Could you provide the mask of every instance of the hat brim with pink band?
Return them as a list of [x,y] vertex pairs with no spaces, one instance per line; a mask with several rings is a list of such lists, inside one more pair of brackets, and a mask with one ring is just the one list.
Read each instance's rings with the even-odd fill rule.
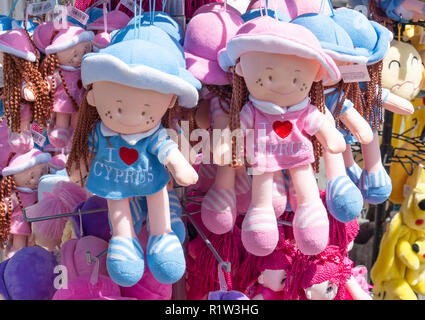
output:
[[286,22],[276,20],[267,16],[263,16],[245,23],[239,30],[236,36],[229,41],[226,48],[226,53],[227,57],[222,57],[224,66],[230,62],[235,65],[238,58],[249,52],[261,52],[288,55],[294,55],[299,57],[318,61],[321,66],[320,71],[323,82],[337,81],[340,77],[340,72],[332,58],[324,52],[317,38],[309,30],[304,27]]
[[34,48],[25,32],[25,30],[21,29],[14,29],[6,32],[0,35],[0,52],[7,53],[31,62],[35,62],[39,53],[34,50]]
[[13,157],[10,162],[9,165],[2,170],[2,176],[8,176],[13,175],[24,171],[29,169],[39,164],[48,163],[51,159],[51,155],[48,153],[44,153],[36,149],[34,149],[24,154],[18,154]]
[[217,61],[212,60],[193,54],[189,52],[185,51],[185,57],[187,69],[189,71],[199,80],[207,84],[224,85],[229,84],[229,78],[226,73],[222,69]]

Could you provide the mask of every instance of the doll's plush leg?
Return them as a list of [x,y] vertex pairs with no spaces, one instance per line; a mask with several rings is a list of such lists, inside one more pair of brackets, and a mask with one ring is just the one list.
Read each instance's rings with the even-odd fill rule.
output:
[[342,154],[331,154],[324,150],[323,156],[325,164],[327,181],[326,190],[326,203],[329,211],[336,220],[345,223],[351,221],[359,215],[363,206],[363,198],[361,192],[347,175]]
[[327,246],[329,235],[329,224],[327,212],[320,197],[319,190],[311,165],[307,165],[290,169],[289,170],[297,195],[297,208],[295,212],[293,223],[293,229],[294,237],[298,247],[303,254],[308,255],[316,255],[323,251]]
[[196,185],[196,189],[202,192],[206,192],[211,188],[214,183],[217,169],[217,165],[213,164],[207,164],[201,163],[198,171],[199,179]]
[[49,133],[49,140],[51,144],[58,148],[64,148],[68,143],[71,137],[71,131],[69,128],[70,124],[71,114],[63,113],[56,113],[55,126]]
[[147,246],[147,262],[149,269],[156,280],[162,283],[170,284],[178,281],[183,275],[186,269],[185,258],[182,246],[178,238],[171,228],[169,199],[167,188],[165,187],[158,192],[152,195],[147,196],[148,213],[149,221],[149,229],[150,233]]
[[232,230],[236,219],[236,196],[234,187],[235,183],[235,169],[228,166],[218,166],[214,185],[210,189],[205,196],[203,202],[202,201],[201,214],[202,222],[208,230],[216,234],[223,234]]
[[378,133],[375,133],[373,141],[369,144],[365,145],[361,145],[363,157],[364,166],[358,186],[365,200],[366,201],[371,204],[378,204],[386,201],[391,193],[392,187],[391,180],[382,163],[380,150]]
[[180,201],[177,196],[176,192],[173,190],[169,190],[168,192],[170,207],[170,214],[171,228],[173,231],[177,236],[181,244],[182,242],[182,245],[186,237],[186,227],[184,223],[181,218],[182,212],[182,207]]
[[272,192],[273,178],[274,172],[268,173],[253,175],[252,186],[252,194],[251,205],[246,214],[242,223],[241,232],[241,236],[242,242],[246,250],[250,253],[257,256],[265,256],[273,252],[278,242],[278,229],[276,216],[272,204]]
[[354,184],[358,185],[362,171],[362,170],[354,160],[350,144],[347,144],[346,150],[343,153],[343,158],[345,165],[347,174]]
[[236,204],[237,212],[242,213],[246,213],[249,207],[251,200],[251,192],[252,180],[246,171],[245,166],[240,168],[236,168],[235,171],[236,175],[235,176],[235,184]]
[[6,254],[5,258],[9,259],[17,252],[21,249],[27,246],[27,236],[23,235],[18,235],[14,234],[12,237],[12,245],[10,249]]
[[288,200],[286,188],[286,182],[283,175],[282,171],[278,171],[274,173],[273,181],[272,198],[272,202],[276,217],[280,217],[285,211],[287,206],[287,200]]
[[121,200],[108,200],[109,219],[112,232],[112,237],[109,243],[107,258],[107,267],[108,273],[112,280],[122,287],[129,287],[134,285],[142,278],[144,271],[144,253],[139,241],[134,231],[133,224],[129,202],[129,199],[123,199]]

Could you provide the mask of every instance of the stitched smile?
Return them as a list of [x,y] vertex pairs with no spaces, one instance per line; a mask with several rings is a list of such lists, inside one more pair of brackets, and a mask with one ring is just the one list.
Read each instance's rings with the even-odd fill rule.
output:
[[296,92],[297,91],[296,89],[290,92],[286,93],[281,93],[281,92],[270,89],[271,92],[284,96],[286,96]]

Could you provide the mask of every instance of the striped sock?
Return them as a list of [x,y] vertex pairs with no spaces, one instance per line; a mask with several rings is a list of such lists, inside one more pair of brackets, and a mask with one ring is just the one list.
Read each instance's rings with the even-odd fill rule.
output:
[[367,170],[363,170],[358,186],[365,200],[366,201],[371,204],[378,204],[383,202],[387,200],[391,193],[392,189],[392,184],[391,179],[383,166],[379,171],[372,173],[368,173]]
[[357,165],[359,164],[355,163],[350,167],[346,168],[346,170],[347,174],[352,181],[357,185],[358,185],[360,178],[360,177],[362,173],[362,169]]
[[257,256],[265,256],[273,252],[277,244],[279,236],[278,231],[277,220],[273,208],[269,208],[267,209],[251,207],[246,214],[242,223],[241,236],[242,242],[246,250],[250,253]]
[[272,197],[272,202],[276,217],[280,217],[284,212],[286,210],[288,197],[287,199],[287,193],[285,185],[285,180],[283,174],[280,175],[276,176],[275,176],[273,180]]
[[237,212],[242,213],[246,213],[250,205],[251,199],[251,191],[252,181],[251,179],[245,171],[244,173],[240,175],[236,174],[235,177],[235,186],[236,202]]

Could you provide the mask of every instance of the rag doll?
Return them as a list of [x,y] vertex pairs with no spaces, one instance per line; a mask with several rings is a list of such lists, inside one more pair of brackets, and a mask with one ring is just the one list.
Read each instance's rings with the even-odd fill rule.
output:
[[150,235],[146,252],[147,264],[154,277],[161,283],[173,283],[180,279],[185,271],[185,260],[182,247],[178,238],[171,228],[167,185],[170,179],[168,169],[178,184],[185,186],[195,183],[197,179],[196,172],[180,152],[161,124],[163,115],[178,102],[183,107],[193,107],[197,104],[199,83],[189,72],[181,67],[176,57],[168,50],[166,44],[161,45],[145,40],[135,39],[115,43],[96,53],[87,54],[82,61],[82,81],[87,90],[82,103],[71,151],[67,164],[67,170],[72,181],[79,181],[91,192],[107,200],[112,236],[108,247],[107,264],[108,272],[113,281],[122,286],[128,287],[137,283],[143,275],[145,262],[143,251],[134,231],[129,198],[136,196],[146,196],[148,211]]
[[52,145],[57,148],[64,148],[71,143],[73,128],[75,128],[79,107],[84,93],[84,89],[81,79],[81,62],[84,55],[92,51],[92,46],[91,42],[95,35],[90,31],[86,31],[82,28],[71,24],[67,29],[56,29],[53,22],[45,22],[37,27],[34,33],[34,41],[38,49],[46,55],[40,67],[43,77],[51,83],[51,96],[52,102],[51,106],[52,115],[48,133],[49,140]]
[[381,80],[382,76],[382,61],[387,53],[392,36],[388,29],[373,21],[369,21],[361,12],[347,8],[342,8],[335,11],[333,19],[339,25],[349,34],[355,47],[363,49],[368,59],[367,65],[370,81],[359,83],[361,92],[362,106],[359,111],[369,123],[374,133],[372,142],[365,144],[360,143],[364,165],[362,170],[354,160],[350,144],[357,141],[355,137],[350,134],[346,137],[347,147],[343,155],[347,173],[360,190],[365,201],[371,204],[378,204],[387,200],[392,188],[391,181],[382,163],[379,142],[378,130],[383,121],[383,109],[401,114],[411,114],[414,110],[410,102],[390,92],[382,86]]
[[1,212],[0,233],[0,240],[5,243],[11,234],[11,246],[6,251],[6,257],[10,258],[19,250],[27,245],[28,238],[31,234],[31,227],[29,223],[24,220],[22,209],[34,204],[37,200],[37,188],[40,177],[48,173],[48,163],[51,158],[50,154],[44,153],[37,149],[33,149],[28,152],[23,154],[19,154],[11,153],[7,165],[2,171],[3,178],[0,187],[0,208]]
[[[328,222],[327,213],[321,201],[311,163],[315,162],[319,144],[310,142],[313,135],[330,153],[338,153],[344,151],[345,145],[343,138],[333,124],[325,119],[324,110],[322,80],[329,81],[338,79],[340,74],[332,59],[323,51],[317,38],[305,27],[280,21],[264,16],[245,23],[227,44],[226,53],[235,66],[233,77],[233,94],[230,109],[237,116],[231,121],[230,129],[234,130],[238,125],[236,120],[240,119],[241,134],[246,133],[246,158],[253,171],[251,204],[242,224],[242,240],[247,251],[254,255],[263,256],[272,253],[278,241],[277,221],[272,204],[272,188],[274,172],[287,170],[296,190],[298,204],[295,213],[293,224],[294,237],[298,247],[303,253],[311,255],[317,254],[324,250],[328,241]],[[228,145],[223,150],[233,150],[232,165],[240,165],[240,143],[233,141],[232,146]],[[248,92],[250,100],[245,99]]]
[[[323,155],[325,165],[327,182],[326,189],[328,209],[335,218],[343,222],[348,222],[356,218],[360,213],[363,207],[363,198],[360,191],[347,175],[342,154],[332,154],[324,150]],[[358,82],[346,83],[341,79],[325,84],[325,102],[327,109],[331,112],[337,123],[337,127],[347,128],[361,143],[366,144],[372,142],[373,134],[368,123],[356,109],[352,100],[359,104],[360,97],[356,98],[356,92],[359,93]],[[368,60],[353,45],[349,35],[328,16],[320,14],[306,14],[295,18],[291,22],[305,27],[314,33],[320,42],[324,51],[330,55],[338,66],[358,64],[364,64]]]
[[[39,218],[47,216],[64,214],[72,212],[73,208],[82,201],[86,200],[87,196],[86,191],[82,189],[80,185],[69,181],[66,176],[62,179],[58,180],[56,175],[45,175],[40,179],[38,187],[38,202],[26,211],[29,218]],[[37,245],[42,246],[48,250],[52,251],[60,247],[65,226],[68,219],[67,217],[61,218],[58,216],[58,218],[42,221],[32,223],[32,230],[35,237],[35,241]]]
[[44,80],[39,70],[39,54],[31,38],[25,29],[17,29],[8,31],[0,35],[0,51],[2,56],[3,74],[3,102],[5,115],[9,129],[9,144],[13,152],[24,153],[30,151],[34,146],[34,142],[31,131],[31,123],[34,121],[43,127],[47,127],[47,123],[50,118],[50,110],[51,100],[49,96],[50,87],[48,82]]
[[385,11],[386,15],[390,18],[396,21],[407,22],[412,20],[414,21],[421,20],[425,20],[425,3],[420,0],[375,0],[376,4]]

